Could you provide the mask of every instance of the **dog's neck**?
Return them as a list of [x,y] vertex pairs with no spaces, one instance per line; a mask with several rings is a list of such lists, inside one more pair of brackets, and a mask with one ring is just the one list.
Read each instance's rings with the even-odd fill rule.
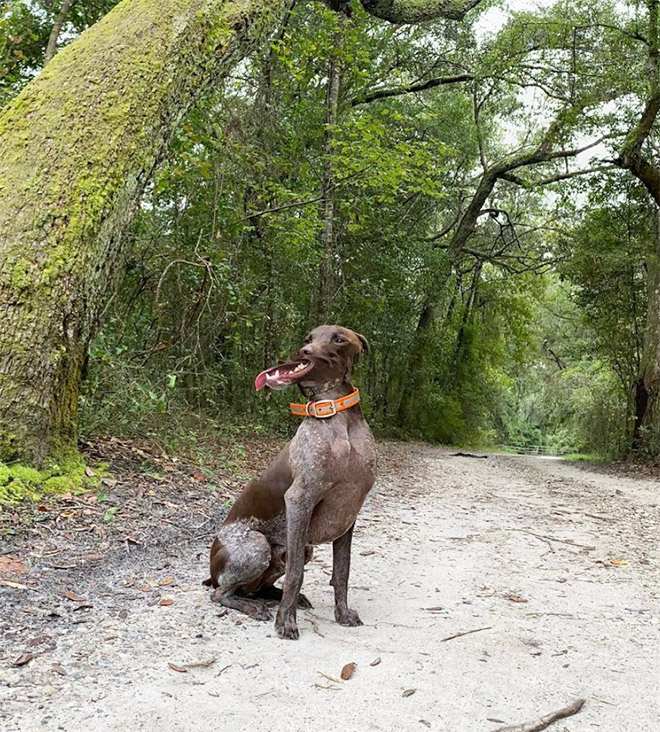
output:
[[299,387],[303,395],[313,402],[322,400],[335,399],[345,396],[353,391],[354,387],[348,382],[346,375],[339,378],[321,383],[300,383]]

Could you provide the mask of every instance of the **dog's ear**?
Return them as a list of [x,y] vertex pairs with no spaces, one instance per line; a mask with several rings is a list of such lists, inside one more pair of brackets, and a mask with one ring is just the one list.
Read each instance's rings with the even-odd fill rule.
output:
[[369,351],[369,345],[367,339],[362,335],[358,333],[356,333],[356,335],[360,342],[362,347],[361,352],[364,355],[368,355]]

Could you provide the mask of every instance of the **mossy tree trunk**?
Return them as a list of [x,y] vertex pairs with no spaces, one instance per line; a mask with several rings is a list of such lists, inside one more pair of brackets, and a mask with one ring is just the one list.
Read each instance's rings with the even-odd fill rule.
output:
[[0,127],[0,461],[17,459],[39,466],[47,459],[58,460],[75,448],[77,399],[82,369],[104,300],[122,263],[124,235],[153,170],[162,157],[177,122],[208,85],[225,75],[256,40],[271,28],[284,4],[275,0],[126,0],[52,59],[42,73],[1,113]]

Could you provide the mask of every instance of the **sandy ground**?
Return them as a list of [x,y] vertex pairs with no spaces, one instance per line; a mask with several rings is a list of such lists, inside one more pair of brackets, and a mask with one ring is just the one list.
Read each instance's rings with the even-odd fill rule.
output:
[[[5,622],[0,670],[0,728],[4,730],[205,730],[330,731],[402,730],[491,731],[504,724],[527,722],[584,696],[583,711],[550,727],[560,731],[657,732],[660,728],[660,487],[657,482],[594,472],[557,460],[516,456],[454,457],[447,451],[422,445],[389,444],[382,448],[382,475],[359,518],[354,545],[350,600],[366,624],[359,628],[338,627],[333,620],[330,547],[320,548],[306,572],[305,592],[316,607],[299,613],[300,641],[279,641],[270,623],[260,623],[213,605],[200,581],[205,575],[208,538],[182,537],[155,551],[133,551],[77,590],[94,596],[74,601],[55,594],[33,601],[29,592],[0,587],[0,603],[13,602],[11,627]],[[339,680],[343,665],[358,664],[350,680]],[[36,656],[23,666],[12,665],[23,652]],[[170,668],[201,663],[183,673]]]

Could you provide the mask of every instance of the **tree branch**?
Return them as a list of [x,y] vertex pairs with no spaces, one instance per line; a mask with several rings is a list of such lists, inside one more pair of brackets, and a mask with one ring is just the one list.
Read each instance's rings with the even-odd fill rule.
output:
[[459,223],[451,241],[450,250],[453,259],[457,258],[474,231],[483,207],[486,201],[491,194],[498,179],[505,179],[522,184],[522,180],[511,174],[513,170],[538,164],[545,163],[564,158],[574,157],[602,142],[607,136],[602,137],[592,142],[578,148],[557,150],[551,150],[561,125],[562,114],[550,125],[538,146],[534,149],[524,153],[520,153],[507,160],[501,161],[486,169],[482,175],[472,199]]
[[463,74],[454,76],[434,78],[426,81],[405,86],[396,87],[389,89],[380,89],[354,98],[351,102],[352,106],[368,103],[377,100],[411,93],[415,93],[439,86],[470,81],[474,78],[471,74]]
[[48,64],[55,54],[60,33],[70,11],[77,0],[63,0],[59,11],[54,21],[48,41],[44,59],[44,65]]
[[403,23],[407,24],[442,18],[453,20],[462,20],[469,11],[480,5],[483,0],[466,0],[462,2],[455,0],[360,0],[361,4],[369,14],[392,23]]
[[566,172],[535,181],[525,180],[513,174],[502,174],[500,178],[527,188],[532,188],[547,185],[565,180],[584,175],[588,175],[596,173],[603,172],[614,169],[616,165],[613,163],[609,164],[600,165],[589,168]]

